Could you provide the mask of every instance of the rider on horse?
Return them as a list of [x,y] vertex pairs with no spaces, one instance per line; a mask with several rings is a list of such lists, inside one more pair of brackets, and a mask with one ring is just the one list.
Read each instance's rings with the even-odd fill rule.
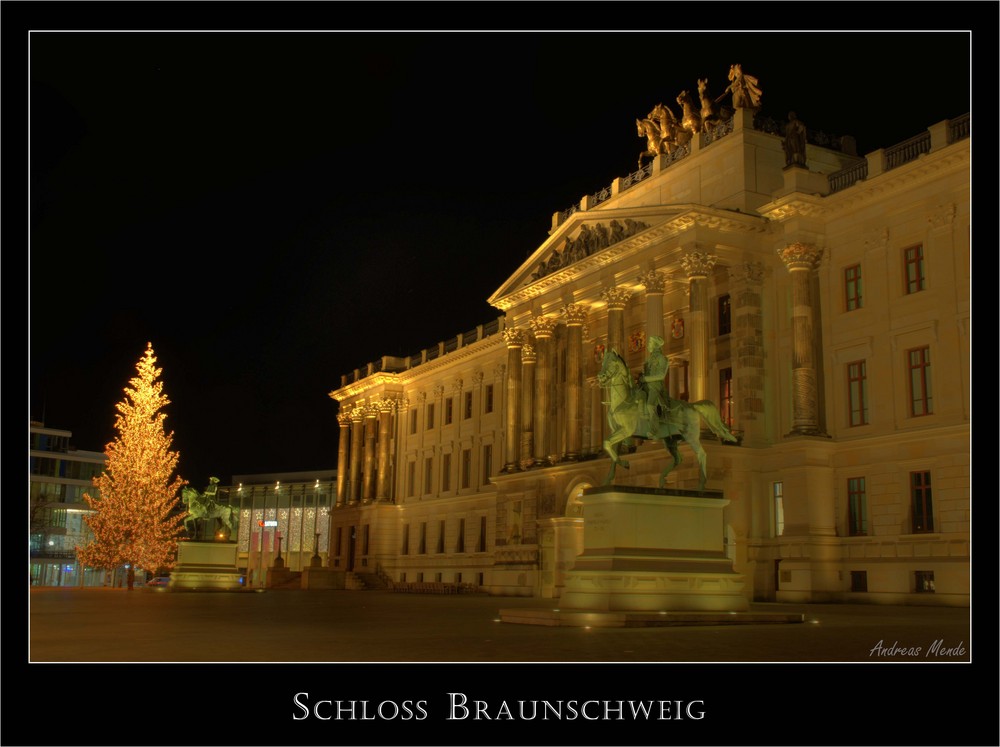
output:
[[637,398],[642,406],[648,422],[647,435],[649,439],[656,439],[661,423],[665,424],[672,420],[670,413],[676,404],[664,391],[664,381],[669,368],[669,362],[662,352],[665,340],[658,336],[651,336],[647,342],[649,354],[639,379]]

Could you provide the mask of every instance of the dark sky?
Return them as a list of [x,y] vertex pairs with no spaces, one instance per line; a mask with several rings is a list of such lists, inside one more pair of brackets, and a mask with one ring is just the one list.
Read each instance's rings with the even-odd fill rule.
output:
[[[707,76],[711,91],[721,94],[732,62],[760,79],[764,113],[782,121],[793,108],[810,129],[855,136],[860,154],[900,142],[932,124],[970,111],[970,35],[965,32],[404,32],[202,32],[33,32],[30,36],[29,350],[30,417],[73,432],[77,448],[99,450],[113,437],[114,406],[149,340],[162,367],[181,475],[200,486],[212,475],[332,468],[336,462],[336,405],[328,396],[343,374],[384,354],[407,355],[499,315],[485,301],[547,236],[552,214],[634,170],[643,144],[633,123],[660,101],[674,105],[677,94]],[[34,23],[34,29],[67,27],[55,18]],[[983,85],[995,92],[996,57]]]

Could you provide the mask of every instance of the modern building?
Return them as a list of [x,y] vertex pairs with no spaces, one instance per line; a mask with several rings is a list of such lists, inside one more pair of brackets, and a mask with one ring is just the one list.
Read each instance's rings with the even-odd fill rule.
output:
[[102,586],[106,583],[105,572],[93,569],[81,569],[77,561],[75,547],[91,542],[92,536],[83,518],[92,511],[83,498],[84,493],[95,495],[92,479],[104,470],[106,458],[103,453],[75,449],[72,443],[72,432],[45,427],[43,423],[31,421],[29,427],[29,547],[31,584],[41,586]]
[[249,576],[251,584],[262,577],[258,569],[271,567],[280,550],[286,570],[295,573],[309,566],[314,555],[319,555],[325,565],[328,559],[330,521],[329,514],[333,505],[336,477],[335,469],[286,473],[271,473],[233,476],[231,486],[220,488],[219,501],[237,508],[239,517],[237,526],[238,564]]
[[[645,165],[554,215],[549,236],[488,300],[503,315],[407,358],[386,357],[344,376],[330,395],[339,405],[340,433],[335,503],[330,512],[331,568],[379,573],[396,582],[470,583],[493,594],[558,598],[582,544],[581,490],[603,483],[612,463],[602,444],[609,430],[597,375],[606,350],[620,351],[634,375],[642,369],[650,337],[661,337],[671,365],[665,386],[680,401],[712,400],[739,440],[734,445],[706,439],[708,487],[726,496],[724,545],[752,600],[969,605],[970,586],[970,119],[968,115],[932,124],[902,144],[858,156],[851,141],[810,130],[798,154],[784,128],[744,107],[730,117],[654,153]],[[618,484],[655,487],[668,458],[663,443],[634,439],[629,469],[617,469]],[[668,475],[667,487],[698,488],[698,465],[682,444],[683,463]]]

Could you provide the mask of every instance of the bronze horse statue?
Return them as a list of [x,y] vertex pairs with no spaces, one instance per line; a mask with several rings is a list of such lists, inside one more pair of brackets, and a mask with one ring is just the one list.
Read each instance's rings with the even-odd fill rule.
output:
[[215,477],[210,477],[210,484],[203,494],[191,487],[182,488],[182,500],[187,508],[188,513],[184,520],[184,526],[192,536],[196,536],[191,527],[196,521],[217,519],[229,530],[230,536],[236,528],[237,520],[237,512],[233,507],[216,502],[215,497],[219,480]]
[[647,158],[654,158],[663,153],[667,152],[665,148],[666,145],[659,126],[650,118],[640,120],[636,118],[637,132],[637,136],[645,136],[647,140],[646,150],[639,154],[638,165],[640,169],[643,167],[643,160]]
[[693,98],[689,92],[686,90],[680,93],[677,98],[677,103],[682,107],[683,113],[681,119],[681,124],[684,129],[691,133],[692,136],[698,134],[702,128],[702,120],[700,107],[695,105]]
[[[609,485],[614,478],[618,464],[628,469],[629,465],[618,453],[619,444],[632,437],[648,438],[648,420],[636,399],[637,388],[633,383],[627,366],[617,351],[609,350],[604,353],[601,369],[597,377],[598,383],[609,391],[608,422],[612,432],[602,445],[611,458],[611,468],[603,484]],[[663,416],[655,438],[662,441],[674,460],[661,472],[658,486],[663,489],[668,474],[682,462],[677,445],[684,440],[694,451],[698,461],[700,472],[699,491],[703,491],[707,478],[706,455],[700,441],[702,419],[720,440],[730,442],[738,441],[722,420],[717,408],[709,399],[691,403],[670,399],[670,408]]]

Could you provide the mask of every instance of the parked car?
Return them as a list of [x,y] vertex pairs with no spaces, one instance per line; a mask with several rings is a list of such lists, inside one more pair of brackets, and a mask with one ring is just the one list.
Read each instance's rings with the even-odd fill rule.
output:
[[147,586],[152,587],[165,587],[169,585],[170,577],[160,576],[162,577],[156,577],[150,580],[147,584]]

